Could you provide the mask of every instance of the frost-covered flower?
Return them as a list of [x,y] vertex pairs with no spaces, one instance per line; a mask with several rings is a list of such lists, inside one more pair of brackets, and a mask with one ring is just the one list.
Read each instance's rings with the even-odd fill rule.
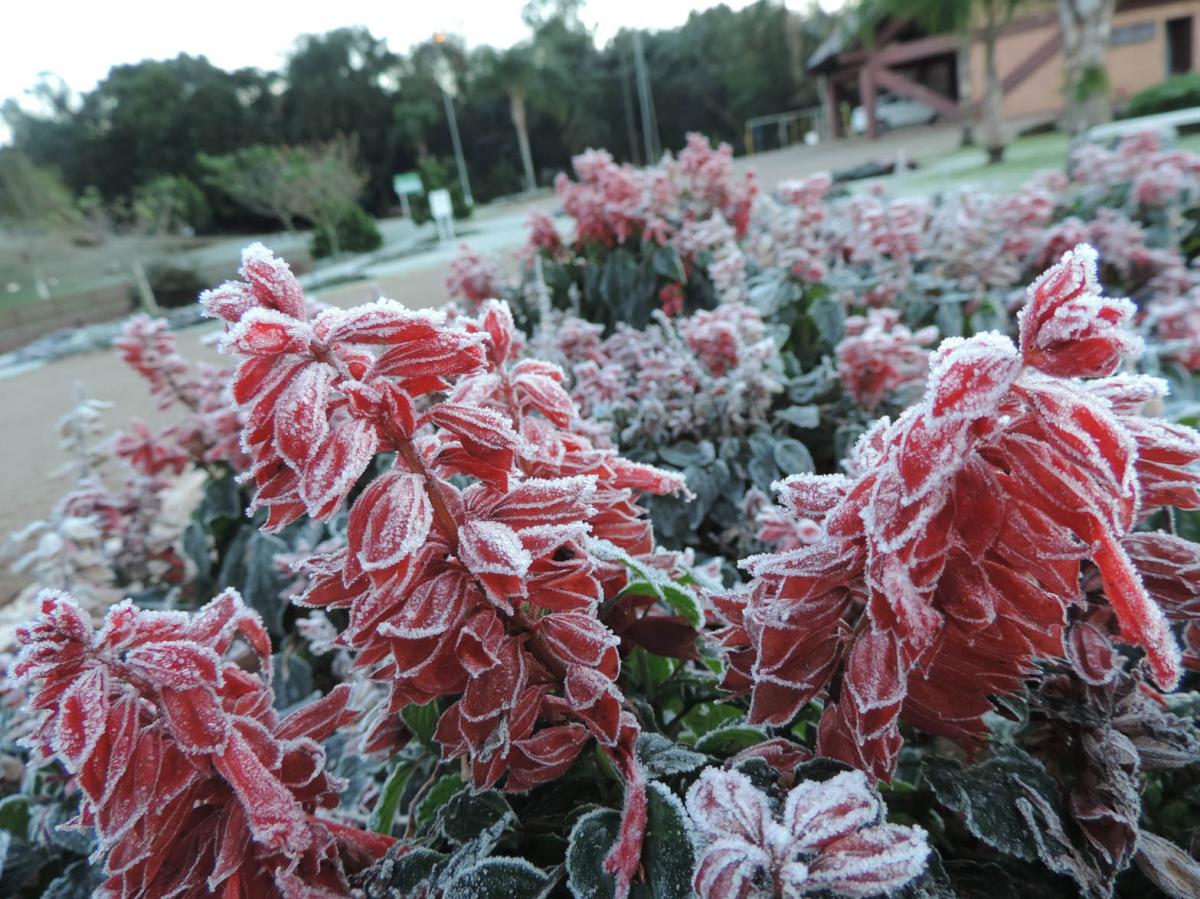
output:
[[578,414],[557,365],[518,357],[518,335],[506,304],[483,301],[477,318],[448,321],[439,313],[415,312],[388,300],[310,315],[299,286],[286,264],[257,244],[245,251],[241,282],[230,282],[208,297],[210,310],[228,323],[222,348],[241,357],[231,392],[247,416],[242,441],[253,464],[248,475],[256,505],[270,509],[264,529],[276,530],[302,516],[326,521],[341,507],[378,452],[394,453],[394,462],[349,503],[345,546],[315,554],[300,566],[309,583],[298,604],[347,611],[347,625],[338,638],[369,677],[388,687],[387,714],[365,739],[367,752],[388,749],[395,737],[394,715],[407,706],[449,697],[434,734],[447,759],[462,758],[475,786],[522,792],[561,776],[593,738],[626,779],[626,804],[620,839],[605,863],[624,896],[637,866],[646,812],[644,777],[633,748],[639,729],[617,685],[621,641],[599,617],[601,601],[625,587],[625,569],[595,555],[589,537],[608,542],[616,553],[639,556],[653,551],[650,525],[636,500],[641,493],[661,495],[683,491],[683,478],[623,458],[569,429]]
[[884,398],[897,397],[903,402],[906,394],[921,389],[928,369],[929,346],[937,337],[936,327],[926,327],[914,333],[900,321],[899,313],[892,309],[870,309],[865,316],[850,316],[845,323],[846,335],[836,348],[838,375],[859,406],[872,411]]
[[840,686],[827,702],[819,724],[818,750],[881,778],[890,777],[902,742],[898,719],[969,745],[986,734],[991,697],[1018,690],[1039,657],[1062,658],[1067,609],[1080,601],[1081,564],[1088,560],[1100,571],[1102,594],[1119,622],[1123,641],[1143,647],[1150,675],[1163,691],[1173,689],[1180,677],[1180,652],[1162,610],[1148,594],[1123,543],[1138,520],[1161,507],[1200,509],[1200,476],[1188,466],[1200,460],[1200,432],[1142,416],[1143,406],[1161,396],[1166,385],[1152,378],[1113,375],[1123,356],[1139,347],[1129,330],[1131,304],[1098,295],[1091,248],[1079,247],[1034,283],[1020,321],[1020,346],[995,333],[945,340],[932,358],[925,398],[893,422],[883,418],[858,442],[848,459],[849,476],[795,475],[780,485],[782,503],[794,516],[821,524],[823,538],[792,551],[753,557],[742,562],[754,579],[746,591],[714,597],[715,609],[728,626],[718,637],[728,652],[727,687],[751,694],[750,720],[784,724],[840,674]]
[[451,270],[445,281],[446,290],[452,299],[466,299],[471,309],[475,308],[485,300],[499,296],[502,289],[503,279],[499,266],[495,261],[480,254],[465,242],[460,245],[458,254],[451,263]]
[[860,771],[843,772],[826,781],[802,781],[789,792],[777,812],[773,801],[738,770],[706,769],[687,793],[686,809],[708,843],[698,861],[693,885],[701,899],[778,899],[825,892],[844,897],[881,896],[900,888],[923,873],[929,852],[926,835],[921,828],[884,823],[884,805]]
[[70,825],[94,828],[107,877],[100,894],[114,896],[277,895],[287,897],[345,894],[349,888],[343,858],[380,857],[394,841],[388,836],[364,832],[315,815],[318,809],[334,809],[344,783],[324,770],[323,740],[358,716],[346,706],[351,690],[345,685],[281,718],[275,711],[270,683],[233,662],[231,648],[241,641],[257,659],[260,672],[271,672],[271,643],[259,619],[233,590],[222,594],[194,615],[140,610],[128,601],[112,607],[98,631],[68,595],[43,592],[39,617],[17,631],[22,649],[10,673],[30,689],[29,710],[40,717],[28,741],[40,758],[58,758],[83,793],[79,816]]

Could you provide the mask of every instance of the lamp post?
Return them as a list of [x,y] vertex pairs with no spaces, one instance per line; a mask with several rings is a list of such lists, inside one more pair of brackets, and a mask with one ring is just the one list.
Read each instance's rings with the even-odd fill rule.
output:
[[[456,91],[453,72],[446,57],[443,53],[439,58],[435,76],[441,90],[455,156],[456,166],[464,201],[468,207],[474,204],[458,129],[452,96]],[[434,42],[440,46],[446,42],[446,35],[441,31],[434,35]]]

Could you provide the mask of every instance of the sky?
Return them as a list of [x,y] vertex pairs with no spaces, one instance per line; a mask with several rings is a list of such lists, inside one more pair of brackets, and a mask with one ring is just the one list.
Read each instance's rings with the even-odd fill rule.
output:
[[[277,69],[298,36],[353,25],[363,25],[400,53],[439,30],[462,35],[469,45],[509,46],[528,35],[520,15],[526,0],[333,0],[327,3],[304,0],[200,0],[196,2],[164,2],[160,0],[68,0],[64,3],[44,0],[14,0],[0,15],[0,99],[22,96],[44,70],[58,74],[74,92],[84,93],[102,79],[111,66],[151,58],[170,58],[182,52],[207,56],[212,63],[228,70],[246,66]],[[602,45],[623,26],[659,29],[681,25],[690,11],[717,5],[713,0],[586,0],[582,17]],[[785,0],[790,8],[805,9],[814,0]],[[844,0],[818,0],[825,8],[837,8]],[[733,8],[745,7],[750,0],[725,0]]]

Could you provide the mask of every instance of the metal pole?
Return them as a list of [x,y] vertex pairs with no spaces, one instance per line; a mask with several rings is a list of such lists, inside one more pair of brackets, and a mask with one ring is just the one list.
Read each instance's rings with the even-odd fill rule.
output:
[[639,165],[636,128],[630,95],[630,91],[628,66],[622,61],[620,72],[621,76],[621,90],[630,147],[630,161],[635,165]]
[[459,135],[453,103],[449,95],[443,86],[442,91],[444,104],[449,125],[459,179],[462,189],[464,201],[467,206],[474,205]]
[[659,143],[652,98],[641,39],[640,32],[635,30],[632,35],[635,66],[643,129],[643,135],[648,165],[654,164],[659,158]]

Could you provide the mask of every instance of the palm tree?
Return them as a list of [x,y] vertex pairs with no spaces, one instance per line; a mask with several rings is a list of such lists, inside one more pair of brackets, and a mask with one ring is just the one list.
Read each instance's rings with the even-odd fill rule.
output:
[[495,54],[491,60],[491,73],[508,97],[512,123],[516,132],[523,170],[526,191],[536,190],[537,183],[528,131],[526,99],[534,91],[539,78],[539,71],[535,63],[534,48],[528,43],[521,43]]
[[1064,125],[1069,133],[1074,137],[1089,128],[1112,119],[1112,107],[1108,89],[1106,58],[1116,0],[1057,0],[1066,66],[1067,102]]

